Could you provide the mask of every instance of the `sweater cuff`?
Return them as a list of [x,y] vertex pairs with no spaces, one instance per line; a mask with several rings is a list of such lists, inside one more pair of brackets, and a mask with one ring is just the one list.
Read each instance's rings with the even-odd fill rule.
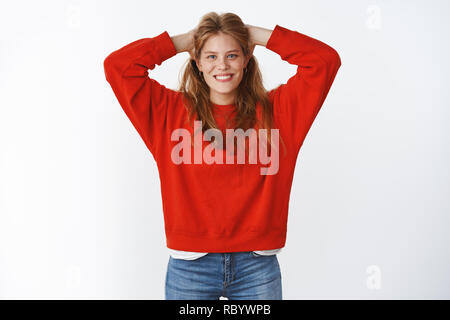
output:
[[279,48],[282,43],[282,35],[286,33],[286,31],[291,31],[277,24],[273,30],[269,39],[266,45],[266,48],[272,51],[277,52],[277,48]]
[[164,32],[155,37],[156,43],[159,44],[155,46],[155,49],[162,60],[163,61],[164,61],[176,55],[178,53],[177,52],[173,43],[167,31],[164,31]]

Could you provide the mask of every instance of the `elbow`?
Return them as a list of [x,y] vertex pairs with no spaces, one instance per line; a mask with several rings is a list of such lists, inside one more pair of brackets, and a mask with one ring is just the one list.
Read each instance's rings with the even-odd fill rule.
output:
[[322,50],[319,54],[321,62],[323,67],[332,72],[335,73],[337,72],[341,65],[341,60],[340,56],[336,50],[332,47],[328,45],[323,45]]
[[322,58],[330,68],[336,71],[340,68],[341,64],[341,59],[339,54],[336,49],[335,49],[331,46],[327,44],[324,44],[322,54],[321,53]]
[[103,68],[105,71],[105,72],[110,70],[112,69],[114,64],[113,59],[110,53],[110,55],[107,56],[103,62]]
[[109,54],[105,59],[103,63],[104,70],[105,76],[107,81],[110,82],[110,80],[116,72],[115,72],[117,69],[117,62],[112,55],[113,54]]
[[341,65],[341,60],[340,56],[337,51],[333,48],[329,46],[328,46],[327,50],[322,52],[321,59],[322,62],[321,66],[326,74],[330,77],[334,79],[334,78],[338,71]]
[[340,56],[336,50],[332,47],[328,45],[327,45],[325,50],[323,51],[322,56],[323,59],[330,68],[336,71],[340,68],[341,64],[341,60]]
[[333,48],[331,48],[330,53],[330,63],[336,71],[340,68],[341,64],[341,60],[340,56],[337,51]]
[[109,69],[112,63],[111,62],[111,58],[109,54],[104,60],[103,65],[105,70]]
[[336,69],[339,69],[341,65],[341,60],[340,56],[337,52],[336,50],[335,53],[335,61]]
[[111,60],[110,55],[107,57],[106,57],[103,63],[104,71],[106,79],[109,83],[109,81],[110,70],[112,70],[112,64]]
[[326,53],[327,54],[322,56],[324,61],[325,67],[326,68],[328,73],[331,74],[336,75],[341,65],[341,60],[340,56],[336,50],[331,47],[330,46]]

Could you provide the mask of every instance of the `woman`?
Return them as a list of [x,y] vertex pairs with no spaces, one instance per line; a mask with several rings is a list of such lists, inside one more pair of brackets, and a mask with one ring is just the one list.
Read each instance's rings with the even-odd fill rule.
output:
[[[219,14],[212,12],[202,17],[197,27],[187,33],[170,37],[166,31],[155,37],[137,40],[110,54],[104,63],[106,77],[124,111],[153,155],[159,169],[167,245],[170,254],[166,278],[165,299],[218,299],[222,296],[232,299],[282,299],[281,274],[276,254],[285,246],[289,198],[297,155],[310,128],[326,97],[341,63],[338,53],[325,43],[278,25],[272,30],[244,24],[238,16],[231,13]],[[269,91],[264,88],[260,71],[253,50],[258,44],[280,55],[283,60],[298,66],[297,73],[285,83]],[[190,56],[178,91],[169,89],[148,76],[148,71],[180,52],[188,52]]]

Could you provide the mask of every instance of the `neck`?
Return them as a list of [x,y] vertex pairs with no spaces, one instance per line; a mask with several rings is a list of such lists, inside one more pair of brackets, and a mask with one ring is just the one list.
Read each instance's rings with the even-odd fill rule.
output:
[[220,105],[227,105],[234,104],[235,102],[235,96],[234,94],[230,94],[228,95],[211,95],[210,97],[210,101],[215,104]]

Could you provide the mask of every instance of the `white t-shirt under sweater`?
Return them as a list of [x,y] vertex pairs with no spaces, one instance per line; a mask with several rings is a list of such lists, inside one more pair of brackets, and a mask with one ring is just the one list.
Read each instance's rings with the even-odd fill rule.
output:
[[[173,258],[177,259],[190,260],[194,260],[199,258],[208,254],[209,253],[184,251],[176,250],[168,248],[169,252],[172,257]],[[273,255],[278,253],[283,249],[281,248],[277,249],[269,250],[256,251],[252,251],[257,254],[262,255]]]

